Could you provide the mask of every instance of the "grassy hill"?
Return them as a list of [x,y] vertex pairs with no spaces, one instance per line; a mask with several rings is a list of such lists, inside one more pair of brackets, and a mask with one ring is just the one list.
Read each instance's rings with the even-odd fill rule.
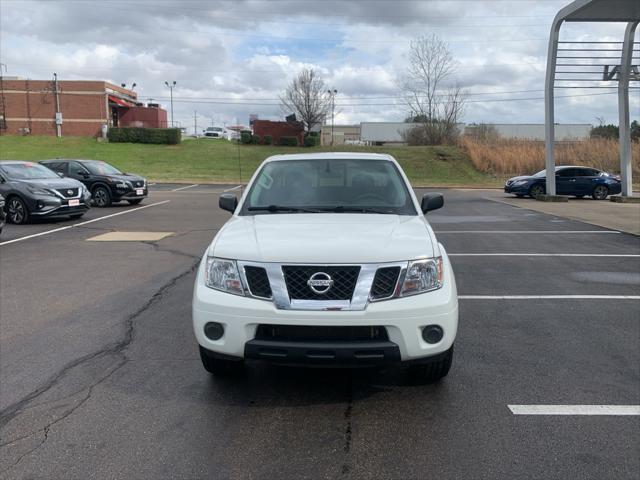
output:
[[0,159],[39,160],[53,158],[70,158],[99,159],[112,163],[123,170],[140,174],[154,181],[207,183],[247,181],[261,161],[271,155],[286,153],[336,151],[350,151],[388,153],[398,160],[415,186],[498,186],[496,179],[478,171],[471,163],[468,157],[459,148],[452,146],[414,147],[360,147],[346,146],[303,148],[254,145],[240,145],[222,140],[203,139],[186,139],[179,145],[153,145],[98,142],[94,139],[77,137],[57,138],[53,137],[1,136],[0,141]]

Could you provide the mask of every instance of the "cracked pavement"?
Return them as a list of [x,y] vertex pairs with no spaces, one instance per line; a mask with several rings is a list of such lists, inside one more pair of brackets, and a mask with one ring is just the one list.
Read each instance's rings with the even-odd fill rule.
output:
[[[213,379],[202,368],[191,328],[190,307],[194,270],[205,248],[229,215],[217,209],[217,196],[223,188],[202,186],[177,192],[159,185],[145,203],[169,200],[166,204],[0,247],[0,479],[285,478],[637,478],[640,468],[638,417],[513,417],[505,406],[509,403],[637,404],[640,400],[640,328],[637,302],[596,303],[539,301],[525,304],[461,302],[461,323],[452,373],[439,385],[411,385],[402,370],[340,370],[279,368],[253,363],[239,379]],[[582,292],[635,294],[640,288],[638,259],[593,260],[586,265],[575,259],[538,259],[528,264],[527,278],[520,277],[524,260],[453,257],[460,293]],[[484,200],[482,193],[446,191],[446,208],[430,219],[437,230],[594,229],[587,225]],[[449,252],[542,251],[640,253],[640,239],[627,235],[582,236],[545,238],[545,244],[529,237],[442,234],[439,238]],[[156,242],[85,242],[97,231],[172,231],[176,234]],[[56,228],[66,222],[7,227],[2,240]],[[617,283],[598,280],[597,270],[624,272]],[[131,209],[125,205],[89,212],[87,219]]]

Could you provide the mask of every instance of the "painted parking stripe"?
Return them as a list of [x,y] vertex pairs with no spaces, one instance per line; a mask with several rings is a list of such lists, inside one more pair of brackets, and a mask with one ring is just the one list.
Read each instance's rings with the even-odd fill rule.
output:
[[610,230],[436,230],[435,231],[438,235],[441,234],[620,234],[620,231]]
[[236,190],[242,188],[242,185],[238,185],[236,186],[222,191],[224,192],[222,193],[227,192],[228,192]]
[[508,405],[508,407],[514,415],[607,415],[612,416],[631,415],[636,416],[640,415],[640,405]]
[[640,295],[501,295],[459,295],[458,300],[529,300],[552,299],[586,300],[590,299],[605,300],[640,300]]
[[485,256],[490,257],[565,257],[587,257],[591,258],[595,257],[616,258],[640,258],[640,254],[588,254],[566,253],[448,253],[448,257],[481,257]]
[[0,242],[0,246],[6,245],[42,236],[55,233],[73,228],[82,226],[113,217],[130,213],[170,202],[170,200],[165,200],[151,204],[108,215],[94,219],[46,231],[10,240],[2,242]]
[[171,190],[171,192],[175,192],[184,190],[195,187],[199,186],[199,184],[192,184],[194,185],[190,185],[177,188]]

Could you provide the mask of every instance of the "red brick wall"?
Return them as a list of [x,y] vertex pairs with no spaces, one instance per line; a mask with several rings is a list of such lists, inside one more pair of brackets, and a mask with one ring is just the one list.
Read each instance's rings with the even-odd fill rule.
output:
[[265,120],[255,120],[253,124],[253,133],[259,136],[261,141],[266,134],[272,136],[273,143],[277,144],[281,136],[293,136],[297,137],[300,144],[303,145],[304,135],[304,129],[302,123],[298,122],[277,122]]
[[[2,130],[2,134],[19,134],[27,128],[33,135],[56,135],[55,116],[55,96],[53,82],[40,80],[3,80],[7,130]],[[58,81],[60,108],[63,119],[62,136],[100,136],[102,124],[110,122],[107,112],[107,89],[115,91],[136,98],[136,93],[102,81]]]
[[140,107],[133,107],[129,108],[119,108],[119,127],[134,127],[157,128],[167,128],[167,114],[166,110],[160,108]]

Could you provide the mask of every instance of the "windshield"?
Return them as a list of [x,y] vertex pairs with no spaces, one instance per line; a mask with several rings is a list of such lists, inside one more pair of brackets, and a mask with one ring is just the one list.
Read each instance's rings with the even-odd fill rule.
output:
[[89,162],[83,162],[83,166],[87,168],[90,173],[97,175],[118,175],[122,174],[122,172],[108,163],[101,161],[91,161]]
[[5,164],[1,164],[0,169],[11,179],[25,180],[38,179],[49,179],[60,178],[56,173],[44,166],[35,163],[25,162],[27,163]]
[[402,215],[415,215],[416,211],[406,185],[397,168],[392,162],[383,160],[339,159],[325,160],[286,160],[267,163],[258,174],[247,195],[241,214],[269,213],[298,211],[305,212],[323,212],[327,211],[344,212],[383,213]]

